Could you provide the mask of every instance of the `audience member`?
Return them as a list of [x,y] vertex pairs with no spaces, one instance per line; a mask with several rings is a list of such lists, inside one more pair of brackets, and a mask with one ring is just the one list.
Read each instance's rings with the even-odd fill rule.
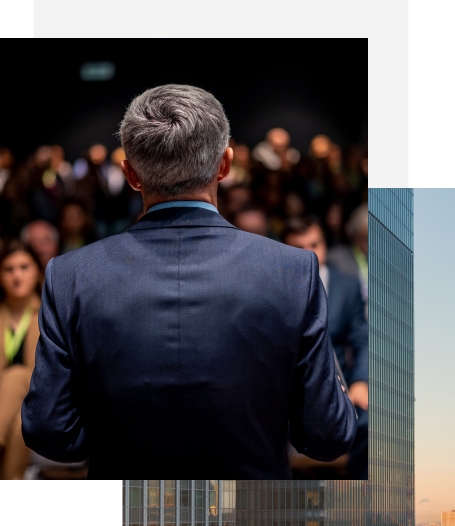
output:
[[329,250],[328,257],[328,262],[342,271],[357,277],[360,280],[363,300],[367,303],[368,297],[368,204],[364,203],[353,211],[346,225],[346,235],[351,244],[347,245],[338,245]]
[[[58,222],[58,211],[65,196],[65,188],[63,180],[59,173],[55,170],[52,164],[54,156],[59,147],[53,147],[45,145],[38,148],[34,154],[29,158],[26,164],[26,170],[23,175],[24,179],[27,178],[26,201],[30,209],[30,215],[32,219],[43,219],[54,225]],[[54,158],[54,166],[58,164]]]
[[251,181],[251,167],[250,150],[246,145],[240,144],[236,144],[233,146],[234,156],[229,175],[219,183],[221,187],[228,188],[241,184],[249,184]]
[[327,242],[329,246],[333,246],[341,244],[345,242],[344,225],[343,216],[344,212],[342,202],[333,202],[328,207],[324,217],[324,221],[326,229],[327,235]]
[[63,254],[86,245],[96,240],[90,218],[83,205],[76,201],[67,201],[62,209],[60,220],[60,253]]
[[51,259],[59,254],[59,237],[58,230],[51,224],[43,220],[36,220],[23,228],[21,232],[21,240],[30,246],[37,255],[40,261],[41,266],[44,270]]
[[288,222],[283,233],[283,239],[286,244],[295,247],[314,251],[318,258],[320,276],[328,297],[329,317],[328,322],[330,334],[336,355],[349,388],[349,396],[359,412],[358,433],[355,442],[350,454],[357,461],[348,463],[348,478],[368,478],[368,472],[368,326],[358,280],[354,277],[341,271],[327,263],[327,247],[321,223],[316,219],[311,217],[304,219],[293,219]]
[[293,167],[297,164],[300,158],[300,153],[297,149],[290,147],[291,138],[288,132],[282,128],[273,128],[267,133],[265,141],[258,144],[253,150],[252,154],[253,158],[262,163],[266,169],[287,172],[291,171]]
[[39,259],[30,248],[18,240],[6,242],[0,254],[0,428],[0,479],[21,479],[28,465],[30,452],[22,439],[20,414],[22,402],[29,389],[30,381],[35,361],[35,351],[39,335],[38,320],[38,313],[40,305],[40,281],[41,272]]
[[50,169],[60,176],[63,183],[65,196],[69,196],[73,194],[75,190],[75,179],[72,167],[70,163],[65,160],[65,155],[64,150],[60,145],[55,145],[50,148]]
[[93,217],[97,232],[97,237],[102,238],[122,232],[131,224],[129,205],[129,201],[131,193],[129,185],[125,185],[125,179],[119,165],[124,158],[121,148],[115,150],[111,160],[108,159],[108,152],[106,147],[100,144],[96,144],[89,149],[87,155],[79,163],[78,181],[76,187],[75,197],[80,201],[85,203],[87,209]]

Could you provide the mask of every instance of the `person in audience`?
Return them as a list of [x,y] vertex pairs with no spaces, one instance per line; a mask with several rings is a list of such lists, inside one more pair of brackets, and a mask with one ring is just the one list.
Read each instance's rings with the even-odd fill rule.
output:
[[360,280],[363,300],[367,303],[368,299],[368,204],[364,203],[353,211],[348,220],[345,228],[347,237],[350,241],[350,245],[338,245],[329,250],[327,258],[328,263],[344,272],[352,275],[356,277]]
[[220,183],[221,187],[228,188],[240,184],[249,184],[251,181],[251,177],[250,173],[251,169],[250,150],[245,144],[237,144],[233,146],[234,158],[230,171],[227,177]]
[[60,253],[63,254],[88,244],[95,241],[95,237],[92,225],[88,214],[83,205],[75,201],[67,201],[62,209],[60,220]]
[[326,230],[327,243],[329,247],[341,244],[345,240],[344,233],[344,225],[343,218],[344,210],[341,202],[333,201],[328,207],[324,217],[324,222]]
[[285,172],[291,171],[300,159],[300,154],[297,149],[290,147],[291,138],[288,132],[282,128],[274,128],[268,131],[265,141],[258,144],[253,150],[252,155],[254,159],[262,163],[264,167],[270,170],[277,170]]
[[22,402],[29,389],[31,375],[35,364],[35,351],[39,336],[38,313],[40,306],[40,278],[41,274],[40,261],[35,253],[19,240],[12,240],[5,243],[0,254],[0,419],[0,479],[22,479],[29,460],[30,450],[25,446],[21,431],[21,417],[20,413]]
[[42,220],[36,220],[24,227],[21,232],[21,240],[30,246],[37,255],[40,261],[41,266],[44,270],[51,259],[59,254],[59,234],[57,229],[52,225],[46,221]]
[[327,263],[327,247],[321,223],[315,218],[309,217],[304,219],[294,218],[289,221],[283,233],[283,241],[288,245],[295,247],[314,251],[318,258],[320,276],[328,297],[329,316],[328,321],[329,331],[336,355],[349,388],[348,394],[357,409],[359,416],[357,436],[350,453],[350,458],[355,458],[348,463],[348,478],[368,479],[368,326],[366,318],[358,280],[354,277],[341,271]]

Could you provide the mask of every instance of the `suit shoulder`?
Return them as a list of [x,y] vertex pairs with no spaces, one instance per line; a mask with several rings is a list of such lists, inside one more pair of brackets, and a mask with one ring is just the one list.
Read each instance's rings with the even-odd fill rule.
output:
[[98,261],[113,251],[118,250],[119,245],[126,239],[127,233],[123,232],[89,244],[61,255],[54,257],[52,265],[53,269],[62,267],[69,268],[94,261]]
[[310,264],[312,260],[317,260],[313,251],[292,247],[281,242],[259,235],[237,230],[236,232],[239,240],[250,248],[250,250],[267,253],[276,257],[303,262]]

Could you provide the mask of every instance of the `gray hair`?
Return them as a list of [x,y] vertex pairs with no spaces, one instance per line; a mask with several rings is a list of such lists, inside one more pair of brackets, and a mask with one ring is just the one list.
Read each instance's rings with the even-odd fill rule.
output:
[[56,227],[44,220],[35,220],[28,224],[23,227],[20,232],[20,238],[23,243],[30,244],[30,234],[31,229],[35,226],[43,226],[47,228],[54,242],[57,243],[59,242],[59,233]]
[[221,104],[213,95],[202,89],[187,85],[168,84],[148,90],[134,99],[129,106],[121,124],[119,134],[126,157],[135,171],[147,194],[157,194],[162,197],[171,197],[206,186],[215,176],[229,142],[229,124]]
[[347,237],[352,241],[362,229],[368,229],[368,204],[364,203],[355,209],[351,214],[346,224],[345,230]]

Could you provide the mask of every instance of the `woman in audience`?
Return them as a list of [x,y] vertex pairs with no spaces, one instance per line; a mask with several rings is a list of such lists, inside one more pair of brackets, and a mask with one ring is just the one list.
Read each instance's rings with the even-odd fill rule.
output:
[[41,270],[39,260],[32,250],[17,239],[4,243],[0,255],[0,479],[21,479],[29,462],[29,450],[24,443],[21,431],[21,418],[20,414],[22,402],[28,391],[35,360],[35,350],[39,336],[38,315],[40,304],[40,286]]

